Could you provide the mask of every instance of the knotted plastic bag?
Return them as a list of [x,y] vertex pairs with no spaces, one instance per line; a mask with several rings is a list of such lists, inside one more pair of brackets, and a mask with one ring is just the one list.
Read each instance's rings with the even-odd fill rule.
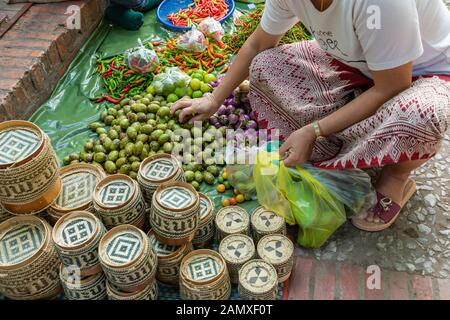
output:
[[224,35],[224,30],[220,22],[211,17],[208,17],[200,22],[199,26],[199,30],[206,36],[210,37],[216,40],[217,41],[221,41]]
[[143,45],[139,38],[139,46],[131,49],[128,49],[125,53],[124,57],[127,65],[130,69],[139,73],[143,75],[147,75],[147,74],[155,71],[160,65],[158,57],[155,51],[148,48]]
[[207,41],[205,35],[194,26],[193,26],[191,30],[179,36],[177,40],[177,47],[180,49],[191,52],[203,52],[207,47]]
[[170,94],[175,92],[181,95],[177,98],[181,98],[185,93],[187,87],[191,79],[189,76],[176,67],[167,67],[163,73],[160,73],[153,78],[151,85],[155,90],[156,95],[162,95],[167,97]]

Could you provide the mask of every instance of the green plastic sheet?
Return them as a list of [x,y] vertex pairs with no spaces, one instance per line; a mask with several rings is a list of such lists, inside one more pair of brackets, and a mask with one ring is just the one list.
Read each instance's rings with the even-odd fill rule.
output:
[[[156,9],[145,14],[145,23],[139,31],[128,31],[118,27],[112,26],[105,21],[101,23],[85,44],[69,67],[65,75],[61,78],[49,99],[31,116],[30,120],[36,124],[49,135],[54,149],[57,154],[61,165],[63,156],[74,152],[78,153],[90,137],[97,137],[87,128],[88,124],[98,120],[100,112],[105,108],[107,102],[96,104],[90,100],[100,96],[104,93],[100,78],[96,72],[96,61],[98,57],[104,58],[119,54],[130,48],[138,46],[138,39],[145,40],[156,37],[162,38],[175,36],[177,33],[164,28],[156,21]],[[222,199],[232,197],[232,190],[222,194],[218,194],[213,186],[209,186],[203,183],[200,191],[208,195],[215,202],[216,207],[220,207]],[[241,205],[250,212],[259,205],[255,201],[248,201]],[[236,7],[241,11],[246,9],[248,5],[236,3]],[[225,31],[230,31],[232,27],[231,19],[225,26]]]

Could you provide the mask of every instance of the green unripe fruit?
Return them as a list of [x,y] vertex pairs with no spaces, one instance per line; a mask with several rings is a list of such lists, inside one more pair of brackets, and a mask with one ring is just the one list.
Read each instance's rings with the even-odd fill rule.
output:
[[128,143],[125,147],[125,149],[127,156],[131,156],[134,152],[134,144],[132,143]]
[[142,133],[138,135],[136,139],[136,141],[145,143],[147,142],[149,138],[147,134],[142,134]]
[[105,153],[103,152],[99,152],[94,154],[94,161],[100,163],[102,163],[106,161],[106,157],[107,158]]
[[63,164],[65,165],[69,165],[70,161],[71,161],[69,156],[64,156],[63,160]]
[[138,119],[138,117],[136,113],[131,112],[127,114],[127,118],[131,124],[132,123],[133,123],[137,121]]
[[214,175],[213,175],[209,172],[204,172],[203,175],[204,180],[206,183],[211,185],[214,184],[215,179]]
[[131,170],[137,172],[138,172],[140,165],[141,164],[140,161],[136,161],[132,163],[131,166]]
[[128,137],[131,141],[135,141],[137,137],[137,130],[133,127],[129,127],[126,132]]
[[199,183],[201,183],[203,180],[203,174],[199,171],[197,171],[193,174],[195,175],[194,179]]
[[124,165],[127,164],[128,160],[127,162],[127,158],[123,157],[122,157],[118,159],[117,158],[116,165],[119,169],[120,168]]
[[123,129],[121,130],[126,130],[130,125],[130,121],[127,119],[122,119],[120,122],[120,127]]
[[137,172],[133,171],[130,171],[128,175],[129,175],[129,177],[135,180],[137,179]]
[[117,151],[111,151],[108,155],[108,160],[113,161],[115,162],[119,157],[119,152]]
[[185,171],[184,175],[187,182],[191,182],[192,181],[195,179],[195,173],[192,171]]
[[119,170],[119,171],[121,174],[125,174],[128,175],[128,174],[131,170],[131,165],[127,164],[125,164],[121,166]]
[[140,156],[140,153],[141,155],[143,149],[143,145],[144,145],[142,141],[139,141],[135,143],[133,153],[136,156]]
[[89,126],[89,127],[93,132],[97,132],[95,131],[99,128],[102,128],[103,126],[104,125],[99,122],[93,122],[95,123],[91,123]]
[[105,169],[106,172],[112,174],[116,173],[117,171],[115,163],[113,161],[107,160],[109,161],[106,161],[104,165]]
[[153,152],[157,152],[159,150],[160,146],[158,142],[157,141],[153,141],[151,142],[150,143],[150,148]]
[[192,181],[191,184],[194,188],[194,189],[198,191],[200,188],[200,184],[196,181]]
[[97,128],[96,133],[99,135],[106,134],[107,132],[107,130],[105,128],[101,127],[99,128]]

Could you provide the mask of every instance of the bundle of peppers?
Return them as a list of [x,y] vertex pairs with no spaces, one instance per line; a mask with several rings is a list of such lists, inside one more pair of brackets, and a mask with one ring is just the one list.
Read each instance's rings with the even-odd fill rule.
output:
[[226,51],[226,45],[221,42],[214,42],[211,40],[207,39],[207,49],[200,53],[189,52],[177,48],[176,43],[176,39],[168,39],[164,46],[158,47],[155,50],[161,63],[167,66],[178,66],[182,71],[186,72],[194,70],[204,70],[209,73],[216,71],[219,73],[223,73],[227,71],[227,64],[229,57]]
[[[231,34],[225,35],[223,40],[230,54],[235,54],[238,52],[245,42],[256,29],[260,22],[264,8],[264,4],[258,4],[255,9],[242,15],[235,23],[236,27],[236,31]],[[312,39],[306,28],[300,23],[298,23],[291,28],[282,38],[278,44],[281,45],[298,42],[304,40]]]
[[176,26],[189,27],[194,23],[198,24],[202,20],[205,18],[210,17],[214,18],[216,21],[222,18],[228,13],[228,6],[224,0],[195,0],[185,9],[181,9],[176,13],[170,13],[167,17],[172,24]]

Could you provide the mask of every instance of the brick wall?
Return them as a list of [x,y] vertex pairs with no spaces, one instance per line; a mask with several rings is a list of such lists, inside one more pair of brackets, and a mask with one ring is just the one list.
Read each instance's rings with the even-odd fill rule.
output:
[[[0,121],[11,119],[26,119],[44,102],[48,99],[57,82],[65,72],[80,48],[101,20],[105,6],[105,0],[85,0],[81,1],[70,1],[59,3],[34,5],[0,40]],[[68,15],[65,15],[66,9],[71,5],[78,5],[81,10],[81,30],[68,30],[65,26]]]

